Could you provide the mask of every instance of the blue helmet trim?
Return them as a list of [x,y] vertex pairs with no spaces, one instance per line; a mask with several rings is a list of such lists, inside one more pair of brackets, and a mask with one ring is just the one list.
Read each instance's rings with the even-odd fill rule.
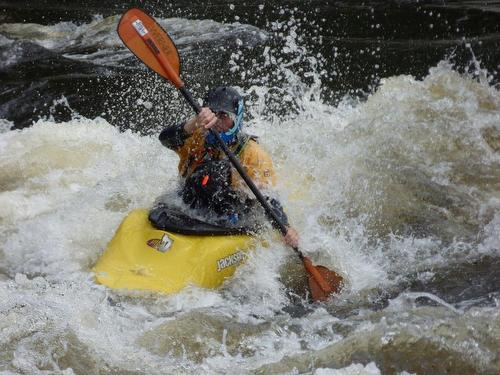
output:
[[244,111],[243,101],[241,98],[238,102],[238,109],[236,115],[236,119],[232,122],[234,123],[233,127],[226,132],[224,134],[229,136],[234,134],[235,133],[240,129],[243,117]]

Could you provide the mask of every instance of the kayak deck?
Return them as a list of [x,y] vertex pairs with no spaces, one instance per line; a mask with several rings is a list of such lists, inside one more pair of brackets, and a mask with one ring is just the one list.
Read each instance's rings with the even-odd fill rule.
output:
[[194,285],[207,288],[214,288],[220,286],[226,278],[233,275],[237,266],[246,257],[245,253],[254,247],[256,241],[252,236],[242,234],[222,236],[192,235],[185,235],[159,230],[153,227],[148,219],[148,209],[138,209],[131,212],[123,221],[101,257],[93,268],[97,282],[111,288],[143,290],[172,294],[179,291],[188,285]]

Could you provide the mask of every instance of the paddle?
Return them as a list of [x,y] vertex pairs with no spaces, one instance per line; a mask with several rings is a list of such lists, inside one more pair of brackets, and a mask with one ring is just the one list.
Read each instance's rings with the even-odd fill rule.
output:
[[[186,88],[184,83],[180,78],[180,60],[177,49],[168,35],[155,20],[143,11],[137,8],[132,8],[123,14],[120,20],[117,31],[124,44],[145,64],[150,68],[173,84],[181,93],[197,114],[201,111],[201,107]],[[303,255],[297,247],[292,248],[300,257],[308,274],[309,284],[313,300],[326,300],[333,293],[338,293],[343,286],[343,278],[336,273],[322,266],[314,266],[309,258]],[[218,143],[233,165],[264,208],[267,214],[278,226],[283,236],[288,232],[286,227],[242,167],[239,161],[229,149],[217,132],[210,129],[210,131],[215,137]]]

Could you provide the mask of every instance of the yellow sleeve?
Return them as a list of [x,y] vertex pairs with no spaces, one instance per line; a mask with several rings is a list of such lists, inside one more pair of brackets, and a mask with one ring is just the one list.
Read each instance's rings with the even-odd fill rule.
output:
[[180,175],[184,175],[193,171],[188,171],[190,166],[189,161],[191,158],[195,162],[195,166],[197,160],[203,157],[204,143],[204,135],[201,129],[196,129],[194,133],[188,138],[186,140],[183,146],[175,150],[178,155],[180,159],[179,161],[178,168]]
[[[272,160],[269,154],[258,144],[252,139],[246,146],[239,157],[241,164],[249,176],[259,188],[269,188],[275,186],[276,182],[276,177]],[[239,175],[237,171],[233,171],[233,187],[237,189],[246,189],[246,184],[244,181]]]

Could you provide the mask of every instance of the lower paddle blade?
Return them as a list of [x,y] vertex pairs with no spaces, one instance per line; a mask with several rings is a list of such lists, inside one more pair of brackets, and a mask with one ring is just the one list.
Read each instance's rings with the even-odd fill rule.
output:
[[[310,272],[308,278],[310,290],[314,301],[325,301],[329,298],[331,294],[336,294],[340,292],[342,288],[343,284],[343,278],[336,273],[330,270],[323,266],[313,266],[317,273],[311,274]],[[328,288],[324,288],[324,283],[328,284]],[[321,280],[317,279],[321,276]]]
[[143,11],[137,8],[132,8],[123,14],[119,22],[117,31],[124,44],[143,62],[151,69],[177,86],[179,85],[178,78],[180,70],[180,60],[177,48],[166,32],[155,20]]

